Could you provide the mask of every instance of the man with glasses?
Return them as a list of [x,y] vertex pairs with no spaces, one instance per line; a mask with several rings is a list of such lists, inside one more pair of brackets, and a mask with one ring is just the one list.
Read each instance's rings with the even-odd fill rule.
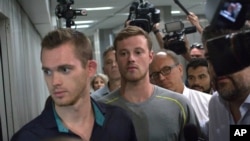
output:
[[211,95],[198,91],[187,88],[184,84],[182,79],[183,75],[183,68],[178,59],[178,57],[173,51],[163,49],[157,52],[156,52],[153,58],[153,60],[150,66],[150,82],[159,86],[173,91],[182,94],[189,99],[193,107],[200,122],[200,124],[204,124],[209,119],[208,116],[208,104],[211,97]]
[[202,44],[197,43],[193,43],[190,47],[190,57],[193,58],[205,58],[205,51]]

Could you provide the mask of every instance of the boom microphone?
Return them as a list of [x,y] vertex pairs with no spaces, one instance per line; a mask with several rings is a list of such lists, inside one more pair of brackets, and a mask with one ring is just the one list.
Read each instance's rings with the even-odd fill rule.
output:
[[183,10],[186,15],[187,15],[191,14],[189,12],[178,0],[174,0],[175,3]]

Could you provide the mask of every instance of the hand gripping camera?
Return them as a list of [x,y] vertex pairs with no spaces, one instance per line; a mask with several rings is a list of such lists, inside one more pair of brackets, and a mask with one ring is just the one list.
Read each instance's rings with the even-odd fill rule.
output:
[[174,22],[170,22],[165,24],[165,30],[167,34],[165,35],[163,39],[164,41],[164,48],[167,49],[174,51],[175,53],[179,55],[179,54],[183,54],[187,52],[187,48],[185,46],[185,42],[184,35],[186,34],[190,34],[196,32],[196,27],[194,26],[184,28],[184,24],[180,21],[176,21]]
[[73,9],[72,10],[71,5],[74,4],[74,0],[57,0],[58,3],[60,3],[56,6],[55,13],[58,18],[64,18],[66,21],[66,27],[70,28],[72,25],[76,25],[75,24],[73,20],[74,19],[78,16],[87,16],[87,14],[86,10],[79,10]]
[[139,0],[141,1],[139,2],[136,1],[131,4],[128,19],[126,20],[130,20],[130,23],[128,24],[140,27],[144,30],[148,32],[148,33],[151,32],[152,29],[154,24],[160,22],[160,10],[155,8],[154,5],[148,2],[144,2],[143,0]]

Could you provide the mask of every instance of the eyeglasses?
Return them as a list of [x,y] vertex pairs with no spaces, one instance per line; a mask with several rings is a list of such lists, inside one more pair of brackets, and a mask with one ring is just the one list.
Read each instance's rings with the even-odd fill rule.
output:
[[180,65],[178,63],[176,64],[174,64],[170,66],[166,66],[161,69],[160,71],[151,73],[150,75],[150,79],[152,80],[156,80],[159,79],[159,75],[161,74],[161,75],[165,76],[169,74],[170,74],[171,70],[178,65]]
[[204,46],[203,48],[202,44],[197,43],[193,43],[190,47],[190,49],[196,48],[199,49],[204,49]]

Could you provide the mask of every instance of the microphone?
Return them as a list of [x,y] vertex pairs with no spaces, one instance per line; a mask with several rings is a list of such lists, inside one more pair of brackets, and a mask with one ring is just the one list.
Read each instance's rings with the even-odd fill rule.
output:
[[186,15],[189,15],[189,11],[177,0],[174,0],[175,3],[183,10]]
[[184,129],[184,137],[186,141],[198,141],[198,128],[193,124],[188,124],[184,127],[183,131]]

